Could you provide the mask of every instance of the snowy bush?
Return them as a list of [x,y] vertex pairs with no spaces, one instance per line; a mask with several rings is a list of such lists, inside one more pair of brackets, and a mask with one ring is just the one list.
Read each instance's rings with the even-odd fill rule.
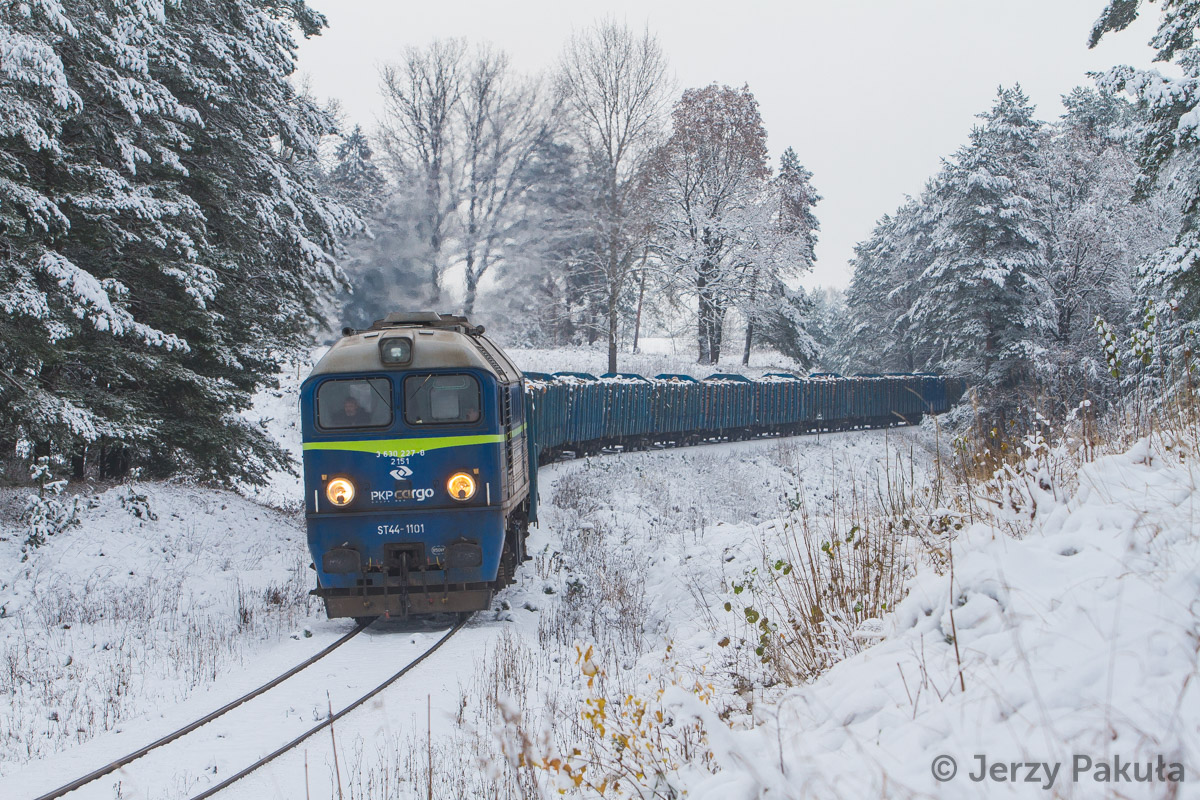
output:
[[715,769],[706,723],[714,727],[727,726],[710,713],[700,717],[676,714],[670,701],[680,695],[707,708],[714,698],[715,687],[701,678],[682,675],[669,646],[655,686],[645,692],[615,694],[605,681],[606,673],[594,659],[594,647],[575,646],[575,663],[586,680],[587,692],[580,713],[583,735],[575,746],[559,750],[544,737],[531,736],[521,715],[508,705],[501,706],[508,732],[500,739],[511,765],[548,773],[554,789],[559,795],[587,797],[602,796],[673,800],[686,794],[680,773],[685,764],[691,770]]
[[34,463],[29,477],[37,484],[37,494],[27,498],[24,514],[27,531],[25,543],[28,547],[35,548],[45,544],[47,538],[79,524],[79,498],[65,498],[61,496],[67,484],[67,480],[55,479],[53,475],[52,462],[49,457],[40,457]]
[[[133,516],[139,519],[155,521],[159,518],[151,509],[148,495],[142,492],[132,483],[126,484],[119,497],[120,505]],[[137,479],[139,470],[135,470],[131,478]]]
[[[828,506],[816,514],[798,491],[787,498],[787,514],[773,525],[779,535],[767,545],[761,564],[747,568],[741,577],[732,581],[723,608],[736,618],[734,638],[752,649],[766,667],[771,680],[798,683],[815,678],[836,663],[874,643],[878,620],[892,610],[906,594],[906,583],[913,571],[914,544],[940,547],[949,528],[962,527],[954,513],[937,506],[940,485],[915,485],[889,463],[886,469],[887,493],[859,478],[830,492]],[[731,640],[725,636],[720,646],[728,647]]]

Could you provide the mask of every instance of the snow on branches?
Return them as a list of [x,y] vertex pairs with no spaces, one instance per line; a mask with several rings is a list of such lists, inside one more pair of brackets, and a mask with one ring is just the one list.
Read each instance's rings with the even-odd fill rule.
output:
[[154,0],[117,0],[99,9],[80,0],[0,2],[0,370],[0,442],[32,441],[58,456],[78,455],[90,441],[128,453],[112,462],[128,465],[136,458],[159,474],[182,468],[237,477],[247,451],[273,463],[281,452],[261,434],[230,423],[260,383],[271,380],[281,356],[307,342],[323,297],[345,281],[337,265],[342,237],[363,227],[357,213],[327,196],[316,159],[319,140],[337,131],[332,116],[292,86],[297,29],[306,36],[318,33],[325,21],[302,2],[280,5],[260,0],[237,0],[220,4],[183,4]]

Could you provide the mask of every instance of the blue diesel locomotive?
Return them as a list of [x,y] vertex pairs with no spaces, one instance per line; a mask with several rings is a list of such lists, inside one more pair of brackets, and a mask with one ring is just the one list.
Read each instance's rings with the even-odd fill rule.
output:
[[476,611],[489,607],[493,594],[512,581],[517,567],[526,557],[526,537],[537,510],[537,468],[566,454],[587,455],[609,448],[631,449],[917,423],[924,415],[945,412],[963,396],[962,381],[935,375],[800,376],[776,372],[756,379],[720,373],[701,380],[682,375],[522,374],[494,344],[464,318],[427,312],[391,315],[364,331],[346,330],[301,388],[308,540],[318,578],[315,594],[323,598],[330,618]]
[[525,429],[522,374],[494,344],[464,318],[432,313],[393,314],[364,331],[349,331],[326,353],[300,388],[308,542],[317,574],[316,595],[324,599],[329,617],[368,618],[442,612],[467,612],[488,608],[494,591],[508,584],[523,558],[529,520],[529,463]]

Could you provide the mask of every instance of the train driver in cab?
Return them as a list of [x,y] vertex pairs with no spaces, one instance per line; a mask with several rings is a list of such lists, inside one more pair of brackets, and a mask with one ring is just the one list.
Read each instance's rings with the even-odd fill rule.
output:
[[368,423],[369,413],[361,407],[357,399],[352,395],[348,395],[343,404],[341,424],[348,427],[364,425]]
[[333,424],[337,427],[360,427],[372,425],[371,410],[363,406],[353,394],[347,394],[341,409],[333,414]]

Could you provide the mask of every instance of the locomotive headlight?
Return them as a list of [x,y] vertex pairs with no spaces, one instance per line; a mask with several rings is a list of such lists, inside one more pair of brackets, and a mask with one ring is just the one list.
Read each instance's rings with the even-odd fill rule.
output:
[[447,482],[447,490],[451,497],[460,501],[465,501],[470,499],[476,493],[476,480],[469,474],[462,471],[451,476]]
[[329,501],[334,505],[339,507],[343,507],[351,503],[354,498],[356,491],[353,482],[345,478],[335,478],[326,485],[326,494]]

